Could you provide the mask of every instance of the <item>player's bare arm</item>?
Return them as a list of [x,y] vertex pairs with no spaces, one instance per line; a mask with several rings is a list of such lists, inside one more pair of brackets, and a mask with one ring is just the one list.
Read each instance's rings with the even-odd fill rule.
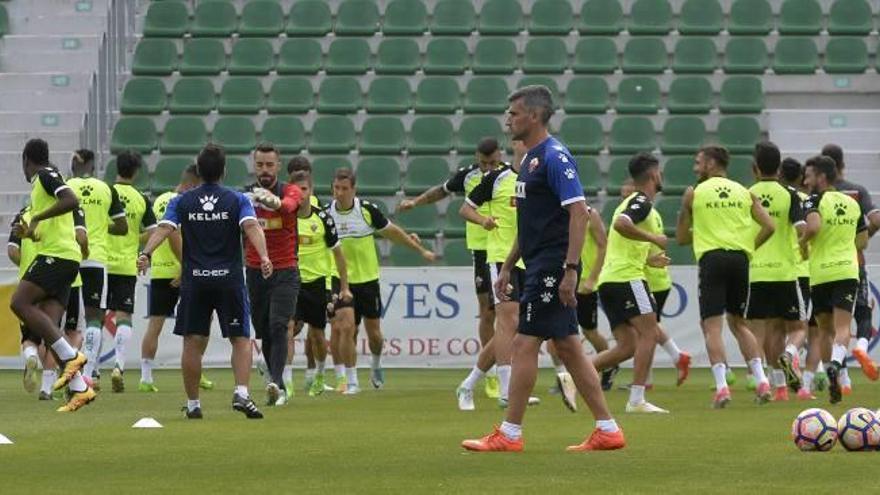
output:
[[57,191],[56,195],[57,201],[50,207],[40,212],[33,214],[29,225],[23,222],[21,223],[26,229],[22,238],[30,238],[34,240],[39,240],[35,237],[38,224],[40,221],[48,219],[68,213],[79,207],[79,200],[73,191],[69,188],[65,188]]
[[383,237],[390,240],[395,243],[406,246],[420,254],[427,261],[432,262],[437,258],[435,253],[423,247],[420,243],[401,228],[393,223],[389,222],[387,226],[378,232]]
[[150,231],[151,235],[146,242],[144,247],[138,257],[137,263],[138,271],[143,275],[149,267],[152,254],[170,235],[176,231],[175,227],[169,223],[165,222],[160,224],[155,228]]
[[449,194],[442,184],[432,187],[415,198],[402,200],[398,206],[398,211],[406,211],[416,207],[434,203],[448,196]]
[[249,241],[251,242],[260,257],[262,274],[264,278],[269,278],[273,272],[273,266],[268,256],[264,233],[257,220],[250,218],[242,222],[242,228]]
[[679,245],[687,245],[692,244],[693,240],[692,225],[693,218],[692,214],[692,210],[694,194],[694,190],[693,186],[689,186],[685,192],[682,201],[682,206],[679,213],[676,229],[676,240]]
[[588,221],[590,217],[590,210],[584,201],[576,201],[565,206],[569,214],[568,245],[565,261],[566,268],[559,286],[559,292],[560,300],[564,306],[573,307],[577,305],[575,294],[577,283],[577,270],[568,268],[579,265],[580,259],[580,253],[583,246]]
[[604,262],[607,248],[607,235],[604,224],[598,212],[595,208],[590,208],[590,214],[588,226],[590,235],[596,248],[596,255],[590,272],[587,276],[581,287],[582,291],[586,291],[587,294],[595,291],[596,284]]
[[459,213],[466,221],[482,226],[485,230],[490,231],[496,228],[497,224],[494,218],[490,216],[484,216],[478,213],[476,209],[472,205],[465,201],[460,208]]
[[630,217],[624,214],[620,214],[614,221],[613,228],[625,238],[633,240],[652,243],[665,251],[668,241],[667,237],[663,234],[654,234],[640,228],[635,225]]

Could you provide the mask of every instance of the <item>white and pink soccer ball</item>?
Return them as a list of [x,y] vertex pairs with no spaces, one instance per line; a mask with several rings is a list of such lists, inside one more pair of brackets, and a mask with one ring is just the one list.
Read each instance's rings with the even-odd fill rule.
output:
[[800,413],[795,419],[792,425],[791,432],[792,438],[796,446],[802,451],[828,451],[834,446],[838,439],[838,423],[829,412],[818,408],[811,408]]
[[844,413],[838,421],[837,425],[839,440],[842,446],[850,451],[872,451],[877,450],[880,445],[880,422],[873,411],[865,408],[853,408]]

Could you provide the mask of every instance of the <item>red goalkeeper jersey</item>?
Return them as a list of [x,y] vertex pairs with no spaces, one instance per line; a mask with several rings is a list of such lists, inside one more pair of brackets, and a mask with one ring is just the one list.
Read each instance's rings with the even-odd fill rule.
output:
[[[270,191],[281,199],[281,207],[277,210],[271,210],[254,201],[254,208],[259,222],[264,232],[269,257],[275,269],[292,268],[297,267],[298,238],[297,231],[297,211],[302,200],[302,191],[295,185],[278,182]],[[260,259],[254,246],[245,237],[246,259],[247,268],[260,268]],[[251,190],[255,187],[260,187],[258,183],[247,189]]]

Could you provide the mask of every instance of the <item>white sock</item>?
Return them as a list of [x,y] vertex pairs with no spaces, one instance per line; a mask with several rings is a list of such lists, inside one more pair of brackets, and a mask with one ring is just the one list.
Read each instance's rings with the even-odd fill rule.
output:
[[377,369],[381,368],[381,354],[373,354],[372,356],[371,365],[371,369]]
[[630,386],[630,390],[629,403],[635,405],[645,402],[645,396],[644,398],[645,390],[645,385],[636,385],[634,384]]
[[42,374],[41,392],[51,394],[53,390],[53,385],[57,378],[57,372],[53,369],[51,370],[44,370]]
[[85,391],[88,387],[83,378],[81,373],[77,372],[73,378],[70,381],[68,386],[71,391],[76,392],[81,392]]
[[293,365],[289,364],[284,366],[283,373],[283,381],[286,383],[292,383],[293,379]]
[[856,348],[866,352],[868,351],[868,346],[869,342],[868,339],[864,338],[858,338],[856,344]]
[[504,421],[500,428],[501,433],[510,440],[517,440],[521,438],[522,434],[522,429],[521,425],[518,425]]
[[336,364],[338,365],[334,365],[334,369],[337,380],[338,379],[345,376],[345,366],[340,364]]
[[596,428],[604,432],[613,433],[619,431],[619,427],[614,419],[610,419],[606,420],[596,420]]
[[806,371],[803,373],[802,388],[808,391],[811,391],[814,378],[814,372],[810,371]]
[[141,359],[141,382],[146,383],[153,383],[153,378],[152,374],[153,366],[153,359]]
[[470,372],[466,379],[461,383],[460,387],[470,390],[473,390],[477,382],[486,374],[481,370],[475,366]]
[[850,378],[848,374],[848,368],[842,368],[840,371],[840,379],[841,385],[847,386],[851,386],[851,382]]
[[773,368],[771,372],[771,385],[777,388],[786,386],[785,374],[781,369],[777,369]]
[[498,365],[497,368],[500,384],[500,398],[504,399],[508,399],[508,394],[511,371],[511,365]]
[[560,364],[561,365],[556,365],[555,368],[557,374],[562,373],[567,373],[567,370],[564,365]]
[[37,348],[33,346],[29,345],[22,347],[22,357],[26,362],[30,357],[38,358]]
[[84,368],[84,374],[91,376],[99,364],[101,344],[103,332],[100,327],[87,327],[84,332],[84,337],[82,345],[82,349],[88,361]]
[[789,355],[793,357],[797,357],[799,354],[797,347],[792,344],[787,344],[785,348],[785,352],[789,354]]
[[664,350],[670,357],[674,363],[678,361],[681,352],[674,339],[670,337],[666,342],[661,345]]
[[717,391],[721,391],[722,389],[727,387],[726,376],[726,367],[724,363],[719,363],[712,365],[712,373],[715,380],[716,388]]
[[58,357],[62,361],[67,361],[76,357],[77,351],[69,344],[65,338],[61,337],[55,342],[51,344],[52,349],[53,349]]
[[128,325],[118,325],[115,337],[115,361],[116,365],[120,370],[124,370],[125,362],[125,348],[127,341],[132,337],[132,328]]
[[200,408],[200,402],[199,398],[194,400],[187,400],[187,407],[188,411],[192,411],[196,409],[196,408]]
[[349,368],[345,368],[347,384],[350,386],[355,386],[359,385],[358,380],[357,372],[357,368],[353,367]]
[[845,359],[847,350],[846,346],[834,343],[832,350],[832,359],[831,357],[832,362],[836,362],[838,365],[842,365]]
[[497,367],[498,366],[494,365],[486,372],[486,375],[492,377],[497,376]]
[[248,387],[244,385],[236,385],[234,390],[234,394],[244,399],[249,399],[249,396]]
[[817,367],[815,371],[818,372],[824,372],[824,364],[822,360],[819,360]]
[[768,381],[763,367],[761,358],[755,358],[749,361],[749,367],[757,383],[763,383]]
[[317,361],[316,364],[316,370],[317,374],[322,375],[324,374],[325,366],[325,361]]
[[313,368],[307,368],[304,373],[305,379],[308,382],[313,381],[316,373],[316,370]]

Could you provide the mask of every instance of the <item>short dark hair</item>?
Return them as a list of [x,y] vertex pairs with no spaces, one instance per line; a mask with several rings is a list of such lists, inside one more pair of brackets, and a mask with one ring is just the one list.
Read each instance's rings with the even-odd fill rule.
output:
[[305,171],[311,174],[312,170],[312,165],[308,158],[304,156],[295,156],[288,161],[287,168],[288,174],[291,175],[298,171]]
[[208,143],[199,153],[197,159],[197,168],[199,177],[206,183],[215,183],[219,181],[225,172],[226,158],[224,149],[221,145],[213,143]]
[[781,164],[781,153],[778,147],[773,143],[769,141],[764,141],[756,144],[754,149],[753,158],[756,165],[761,174],[765,176],[777,175]]
[[94,152],[88,149],[79,149],[74,152],[74,159],[77,163],[81,165],[85,165],[93,162],[95,157]]
[[781,161],[781,176],[787,183],[794,183],[799,181],[803,174],[803,166],[799,161],[791,157],[787,157]]
[[125,150],[117,155],[116,162],[118,176],[127,179],[133,179],[136,174],[143,164],[141,156],[139,153],[133,150]]
[[525,107],[530,110],[539,110],[542,123],[546,125],[554,112],[554,107],[552,93],[548,87],[543,85],[527,85],[515,91],[509,95],[508,100],[511,103],[522,98]]
[[649,170],[659,166],[659,160],[653,155],[646,152],[641,152],[634,155],[630,160],[628,166],[628,170],[630,175],[634,181],[640,181],[644,179]]
[[817,173],[825,176],[828,182],[832,184],[837,180],[838,172],[836,163],[831,157],[823,155],[818,155],[810,158],[806,161],[805,166],[807,168],[811,167],[815,168]]
[[288,182],[292,184],[296,184],[304,182],[309,182],[311,177],[310,172],[303,170],[298,170],[290,174]]
[[726,169],[729,163],[730,157],[728,150],[722,146],[715,146],[711,145],[702,147],[700,151],[705,157],[714,161],[721,167]]
[[356,183],[356,177],[354,173],[351,168],[347,167],[343,167],[335,170],[333,182],[344,180],[349,180],[354,187]]
[[22,159],[37,165],[45,166],[49,166],[49,149],[48,144],[45,140],[38,138],[34,138],[27,141],[22,154]]
[[831,158],[835,163],[838,172],[844,169],[844,154],[842,149],[839,145],[833,144],[826,144],[821,151],[821,155]]
[[275,153],[276,155],[280,159],[281,154],[279,149],[275,145],[274,143],[267,141],[263,141],[258,144],[255,148],[254,153],[258,152],[267,153]]
[[188,165],[184,171],[185,174],[190,175],[194,177],[199,177],[197,164],[193,163],[193,164]]
[[499,148],[499,144],[497,139],[493,137],[485,137],[478,142],[477,150],[481,155],[485,156],[489,156],[495,153]]

